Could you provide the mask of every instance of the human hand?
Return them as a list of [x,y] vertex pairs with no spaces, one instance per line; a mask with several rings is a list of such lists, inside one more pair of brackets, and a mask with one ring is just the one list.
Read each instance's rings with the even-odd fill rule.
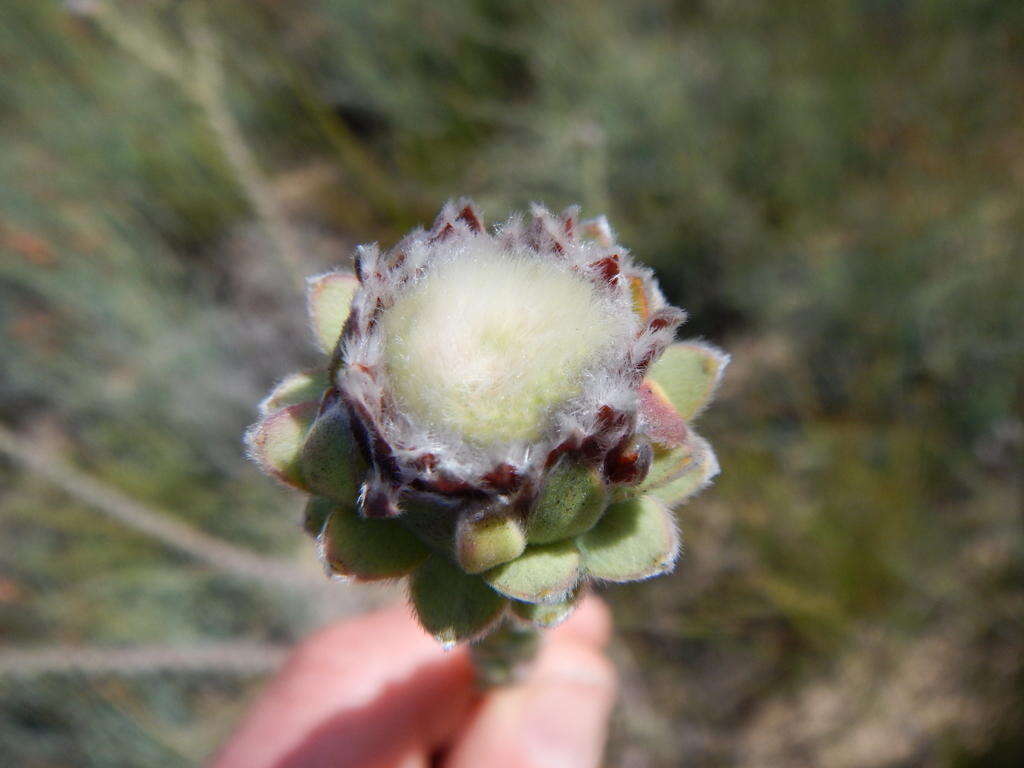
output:
[[602,652],[611,631],[607,608],[596,598],[587,598],[565,624],[544,633],[543,646],[523,683],[480,693],[474,686],[474,671],[465,646],[446,652],[420,628],[406,607],[396,607],[327,627],[300,645],[278,676],[271,682],[213,763],[214,768],[420,768],[438,764],[447,768],[594,768],[601,760],[607,723],[615,692],[615,670]]

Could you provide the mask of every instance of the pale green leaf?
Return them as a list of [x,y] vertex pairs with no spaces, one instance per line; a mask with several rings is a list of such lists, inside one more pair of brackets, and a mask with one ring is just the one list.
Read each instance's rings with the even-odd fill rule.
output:
[[366,463],[354,439],[347,410],[341,402],[337,401],[317,416],[300,451],[299,466],[305,485],[314,493],[354,506],[366,471]]
[[591,528],[599,518],[607,503],[607,490],[599,472],[594,468],[564,457],[550,474],[527,521],[527,537],[530,543],[547,543],[575,536]]
[[328,385],[326,370],[317,370],[294,373],[288,376],[275,386],[259,406],[261,415],[266,416],[274,413],[286,407],[309,401],[318,402],[321,398]]
[[580,555],[572,541],[563,541],[550,544],[529,546],[519,558],[484,573],[484,579],[497,591],[513,599],[528,602],[556,602],[562,600],[579,581]]
[[287,407],[259,421],[248,430],[245,438],[250,455],[264,471],[286,483],[302,489],[306,489],[299,467],[299,455],[308,430],[314,419],[318,406],[317,402],[305,402]]
[[646,378],[655,385],[655,391],[663,395],[675,408],[683,419],[690,420],[700,412],[710,401],[729,360],[729,356],[711,345],[697,342],[671,344],[651,367]]
[[584,567],[589,574],[599,579],[616,582],[628,582],[648,578],[671,570],[679,554],[680,544],[674,520],[668,509],[659,501],[649,496],[637,498],[612,504],[605,513],[598,525],[578,539],[579,550],[582,554]]
[[448,647],[481,635],[502,617],[508,601],[492,589],[478,576],[467,574],[441,553],[433,553],[413,574],[410,581],[410,594],[415,611],[422,626],[439,641]]
[[331,272],[309,279],[307,289],[307,298],[310,319],[318,345],[325,353],[330,354],[336,345],[349,314],[352,300],[359,286],[358,280],[353,274],[346,272]]
[[531,603],[516,601],[512,601],[511,606],[512,613],[518,618],[541,628],[549,628],[557,625],[569,617],[575,609],[584,590],[578,588],[569,598],[555,603]]
[[324,509],[328,510],[328,517],[322,536],[324,560],[333,572],[366,580],[396,578],[410,573],[427,558],[429,551],[398,519],[363,518],[357,512],[354,505],[338,504],[325,498],[313,498],[307,508],[307,519],[321,515]]
[[689,457],[679,463],[676,470],[670,474],[659,484],[650,490],[650,494],[664,503],[670,508],[675,508],[709,484],[719,471],[719,466],[713,450],[708,442],[699,436],[691,434],[690,440],[691,450]]
[[513,516],[506,514],[486,514],[480,517],[463,516],[458,526],[456,541],[456,553],[460,566],[468,573],[480,573],[519,557],[526,547],[526,538],[521,525]]

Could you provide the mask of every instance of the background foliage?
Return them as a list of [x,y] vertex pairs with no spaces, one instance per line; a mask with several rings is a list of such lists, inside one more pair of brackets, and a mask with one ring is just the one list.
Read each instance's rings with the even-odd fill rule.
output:
[[[0,765],[169,766],[200,763],[226,734],[279,652],[318,623],[385,596],[339,586],[324,594],[297,523],[297,498],[268,484],[241,456],[240,435],[273,379],[313,359],[300,304],[301,276],[347,261],[353,242],[390,242],[452,195],[472,194],[494,220],[533,200],[609,213],[623,241],[657,270],[668,295],[692,313],[687,330],[734,353],[721,402],[702,423],[725,469],[715,487],[679,512],[689,554],[673,577],[607,592],[620,626],[615,654],[625,680],[608,764],[634,766],[1000,766],[1024,762],[1024,538],[1022,534],[1024,436],[1024,5],[1014,0],[823,0],[819,3],[724,0],[359,2],[355,0],[225,0],[221,2],[0,0],[0,537]],[[195,555],[211,542],[195,531],[239,546],[240,564]],[[190,526],[183,540],[145,527],[153,515]],[[150,653],[133,663],[93,651],[143,647]],[[264,561],[295,576],[291,582],[254,577]]]

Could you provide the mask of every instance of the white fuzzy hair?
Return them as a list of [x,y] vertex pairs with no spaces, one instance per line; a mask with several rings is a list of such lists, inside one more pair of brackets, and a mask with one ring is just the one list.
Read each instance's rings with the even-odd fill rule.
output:
[[[359,247],[356,262],[360,284],[343,338],[336,383],[370,429],[385,441],[394,460],[392,481],[403,485],[423,470],[423,455],[431,455],[430,471],[474,483],[497,465],[511,465],[520,476],[538,475],[554,446],[599,432],[602,408],[623,414],[630,430],[636,419],[636,389],[648,365],[671,341],[685,315],[667,304],[650,271],[633,263],[627,251],[616,244],[607,225],[579,223],[575,207],[556,217],[535,204],[529,222],[515,216],[489,234],[469,200],[447,203],[431,230],[417,229],[386,253],[374,245]],[[545,412],[539,429],[495,429],[485,440],[459,429],[458,397],[488,396],[496,399],[485,407],[515,416],[517,394],[548,381],[565,399],[542,403]],[[502,334],[516,360],[503,361],[498,354],[474,360],[472,347],[485,331]],[[642,285],[649,316],[660,320],[642,323],[633,307],[632,289]],[[413,321],[425,314],[450,338],[432,339]],[[545,372],[564,367],[565,382]],[[579,237],[584,231],[600,233],[594,238]],[[518,370],[517,363],[532,367],[528,372]],[[397,366],[402,382],[392,381]],[[422,382],[423,392],[409,389]],[[462,365],[463,371],[441,369]],[[557,326],[576,323],[571,330]]]

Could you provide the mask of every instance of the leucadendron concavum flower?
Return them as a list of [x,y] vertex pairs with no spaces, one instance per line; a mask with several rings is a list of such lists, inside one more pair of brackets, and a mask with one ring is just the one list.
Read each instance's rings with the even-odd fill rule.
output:
[[371,245],[358,248],[354,274],[334,271],[309,280],[309,312],[317,340],[328,359],[322,369],[287,376],[261,404],[261,419],[246,435],[251,455],[268,474],[311,495],[304,520],[330,572],[360,581],[408,577],[411,601],[422,626],[445,645],[478,640],[498,626],[550,627],[568,617],[588,582],[631,582],[669,572],[680,555],[680,540],[672,510],[706,485],[719,470],[712,450],[690,425],[710,400],[729,358],[705,342],[673,342],[686,313],[666,302],[650,270],[634,262],[602,218],[581,222],[575,207],[558,216],[536,206],[526,219],[516,216],[489,233],[471,201],[447,204],[430,230],[416,230],[386,253]]

